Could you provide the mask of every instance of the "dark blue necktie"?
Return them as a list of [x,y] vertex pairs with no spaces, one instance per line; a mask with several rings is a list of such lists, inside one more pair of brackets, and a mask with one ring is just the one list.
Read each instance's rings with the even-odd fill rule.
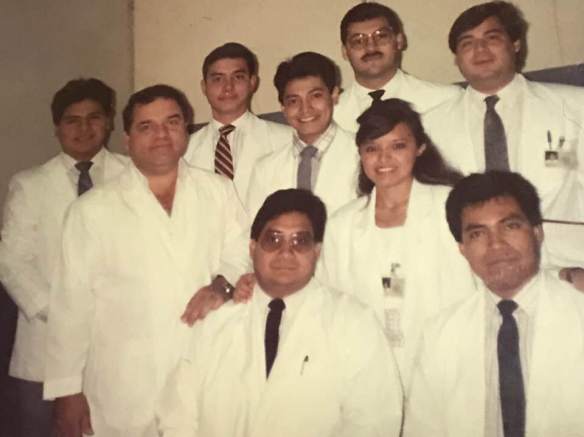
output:
[[285,305],[282,299],[278,298],[272,300],[269,304],[270,311],[269,311],[266,323],[265,334],[265,347],[266,369],[266,377],[268,377],[277,354],[279,339],[279,328],[281,320],[282,312],[285,308]]

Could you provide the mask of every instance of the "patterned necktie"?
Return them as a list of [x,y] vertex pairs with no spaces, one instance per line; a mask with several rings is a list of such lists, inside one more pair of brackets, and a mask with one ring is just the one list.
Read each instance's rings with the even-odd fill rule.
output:
[[231,179],[234,177],[234,171],[233,160],[229,142],[227,137],[236,127],[232,125],[225,125],[219,129],[220,136],[216,146],[214,163],[215,165],[215,173],[221,174]]
[[297,188],[301,189],[312,190],[312,159],[316,154],[319,150],[317,148],[311,145],[307,145],[301,150],[300,155],[301,159],[298,167],[297,180]]
[[486,109],[484,120],[484,135],[485,157],[485,166],[486,170],[498,170],[509,171],[508,150],[506,136],[502,121],[495,109],[495,106],[499,99],[497,95],[485,97]]
[[279,298],[275,298],[268,305],[270,309],[267,318],[265,332],[265,342],[266,376],[268,378],[277,354],[279,339],[279,328],[281,320],[282,312],[285,308],[285,304],[283,300]]
[[381,100],[381,97],[384,95],[385,91],[385,90],[380,89],[382,90],[376,90],[368,93],[369,95],[372,99],[373,103]]
[[499,387],[504,437],[524,437],[525,425],[525,397],[519,350],[519,336],[517,324],[512,314],[519,306],[512,300],[500,300],[498,307],[503,319],[498,335],[497,347],[499,371]]
[[90,176],[89,169],[92,167],[93,163],[92,161],[80,161],[75,164],[75,166],[80,172],[77,185],[78,197],[93,187],[93,183]]

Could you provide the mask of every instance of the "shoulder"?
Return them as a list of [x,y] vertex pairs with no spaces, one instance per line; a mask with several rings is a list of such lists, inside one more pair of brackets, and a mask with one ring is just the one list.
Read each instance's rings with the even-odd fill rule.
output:
[[564,108],[569,108],[569,110],[582,112],[584,105],[584,87],[580,87],[562,84],[538,82],[526,80],[526,88],[529,95],[540,100],[544,105],[555,104]]
[[321,294],[323,303],[322,314],[326,318],[325,323],[329,326],[333,326],[337,325],[337,329],[341,328],[350,332],[355,329],[355,326],[359,326],[361,331],[363,325],[369,325],[376,326],[376,317],[371,308],[360,301],[352,295],[318,283],[319,293]]
[[484,305],[484,292],[474,292],[467,297],[454,303],[440,311],[438,314],[431,318],[426,322],[424,332],[426,337],[433,337],[436,342],[440,338],[445,338],[454,341],[462,335],[464,330],[460,327],[470,327],[476,321],[477,317],[481,312]]
[[445,84],[434,82],[428,81],[417,77],[411,74],[402,71],[404,79],[408,84],[414,86],[418,89],[424,90],[430,92],[434,91],[447,95],[456,96],[463,91],[461,87],[457,85],[449,84]]
[[[10,181],[10,186],[19,185],[27,188],[36,186],[57,173],[64,173],[67,171],[62,162],[60,155],[56,155],[42,164],[22,170],[13,175]],[[46,186],[40,186],[40,188],[46,189]]]
[[572,285],[558,277],[557,270],[552,269],[542,271],[544,287],[547,297],[550,301],[563,306],[571,310],[577,311],[581,316],[584,322],[584,293],[581,292],[575,289]]
[[203,138],[211,132],[211,125],[212,124],[208,123],[202,127],[195,132],[190,135],[189,142],[189,146],[195,145],[199,143]]
[[184,168],[187,178],[192,181],[191,186],[201,189],[220,190],[225,191],[232,187],[230,180],[225,177],[215,173],[214,171],[208,170],[185,163]]
[[366,214],[368,205],[370,201],[370,196],[364,195],[345,204],[331,215],[327,222],[327,228],[341,226],[348,222],[352,222],[355,217],[359,217]]
[[291,136],[290,141],[285,145],[263,156],[256,161],[255,168],[257,172],[259,168],[260,169],[273,168],[274,164],[279,162],[284,163],[292,162],[291,155],[292,157],[292,148],[293,146]]
[[339,96],[339,99],[337,104],[335,107],[335,112],[339,107],[341,108],[345,107],[348,103],[349,104],[353,96],[356,85],[353,81],[347,88],[343,90]]
[[432,108],[422,115],[423,122],[425,123],[437,120],[443,119],[444,117],[451,116],[454,111],[462,110],[462,104],[465,91],[461,89],[461,91],[451,96],[436,106]]

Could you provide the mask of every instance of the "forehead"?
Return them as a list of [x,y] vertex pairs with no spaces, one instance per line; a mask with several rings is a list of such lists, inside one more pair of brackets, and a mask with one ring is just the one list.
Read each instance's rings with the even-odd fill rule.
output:
[[296,211],[284,213],[268,221],[264,227],[262,233],[269,231],[276,231],[289,234],[304,231],[313,232],[312,224],[306,214]]
[[181,109],[177,102],[173,99],[160,97],[149,103],[141,104],[136,105],[133,110],[133,123],[135,123],[150,119],[163,119],[177,114],[183,116]]
[[307,77],[296,78],[291,80],[286,84],[284,92],[284,96],[291,95],[298,95],[305,94],[311,91],[317,89],[327,91],[328,93],[328,89],[322,78],[318,76],[305,76]]
[[504,196],[496,197],[475,205],[470,205],[463,208],[462,213],[461,222],[463,227],[468,223],[489,225],[499,222],[510,216],[521,217],[527,220],[527,218],[516,199],[510,196]]
[[494,16],[491,16],[482,21],[481,23],[473,28],[463,32],[459,35],[458,40],[465,38],[480,37],[488,33],[495,32],[499,32],[507,36],[508,35],[506,30],[498,18]]
[[216,74],[231,74],[237,71],[244,71],[249,74],[249,69],[246,61],[242,58],[222,58],[212,63],[209,67],[207,75]]
[[390,25],[385,17],[377,17],[363,21],[350,23],[347,28],[347,35],[350,36],[354,34],[358,34],[362,33],[367,34],[371,33],[381,28],[390,28]]
[[77,116],[92,113],[98,112],[105,113],[104,109],[101,104],[94,100],[90,99],[85,99],[78,102],[73,103],[66,107],[63,113],[63,117],[68,116]]

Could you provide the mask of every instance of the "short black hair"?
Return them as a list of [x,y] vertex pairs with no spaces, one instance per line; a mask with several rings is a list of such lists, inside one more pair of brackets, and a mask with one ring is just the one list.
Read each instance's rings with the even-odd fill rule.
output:
[[388,24],[396,35],[401,33],[403,35],[403,25],[397,13],[390,8],[377,2],[367,2],[363,3],[360,3],[352,8],[346,13],[341,21],[340,28],[340,35],[342,44],[345,45],[348,37],[348,28],[350,24],[357,22],[362,22],[377,18],[385,18]]
[[497,18],[505,30],[512,42],[520,41],[520,48],[516,58],[516,70],[519,71],[524,67],[527,55],[527,37],[528,24],[524,18],[522,13],[514,4],[504,1],[493,1],[474,6],[464,11],[454,22],[449,32],[448,41],[449,47],[452,53],[456,54],[457,45],[459,39],[462,34],[480,25],[482,22],[491,17]]
[[[405,123],[411,130],[418,148],[425,144],[425,149],[415,162],[412,172],[415,179],[422,183],[434,185],[453,185],[462,178],[462,174],[448,165],[425,131],[419,115],[408,102],[395,98],[377,101],[361,114],[357,120],[359,126],[356,136],[357,147],[369,141],[374,140],[390,132],[400,123]],[[374,185],[364,172],[362,165],[360,165],[358,184],[360,195],[370,194]]]
[[536,189],[531,183],[518,173],[494,170],[483,173],[474,173],[464,178],[457,183],[449,194],[446,204],[446,213],[448,224],[452,234],[458,243],[462,241],[462,212],[467,207],[482,204],[492,199],[502,197],[510,197],[516,200],[521,210],[532,226],[541,225],[542,219],[539,196]]
[[303,214],[310,220],[314,236],[314,240],[318,243],[322,242],[324,234],[327,217],[326,207],[320,198],[308,190],[300,189],[286,189],[276,191],[267,197],[256,215],[251,228],[251,239],[257,241],[268,222],[284,214],[288,213],[297,212]]
[[256,55],[249,49],[245,46],[236,42],[228,42],[214,49],[205,57],[202,68],[203,79],[206,80],[208,71],[211,65],[217,61],[223,59],[233,59],[242,58],[246,63],[248,68],[248,72],[250,76],[258,75],[258,61]]
[[91,100],[97,102],[102,108],[105,114],[108,118],[112,119],[115,114],[115,93],[113,89],[100,80],[95,78],[80,78],[71,80],[55,93],[51,105],[52,118],[54,125],[59,124],[65,111],[71,105],[86,100]]
[[163,84],[158,84],[143,89],[131,95],[123,111],[123,124],[125,133],[129,133],[133,120],[135,106],[148,104],[159,98],[174,100],[180,108],[188,131],[193,124],[194,116],[194,112],[192,107],[185,94],[181,91],[171,86]]
[[313,76],[321,78],[331,94],[334,88],[339,86],[340,82],[340,73],[337,65],[329,58],[321,54],[314,52],[302,52],[284,61],[279,64],[273,81],[278,93],[278,100],[282,105],[286,86],[289,82],[295,79]]

